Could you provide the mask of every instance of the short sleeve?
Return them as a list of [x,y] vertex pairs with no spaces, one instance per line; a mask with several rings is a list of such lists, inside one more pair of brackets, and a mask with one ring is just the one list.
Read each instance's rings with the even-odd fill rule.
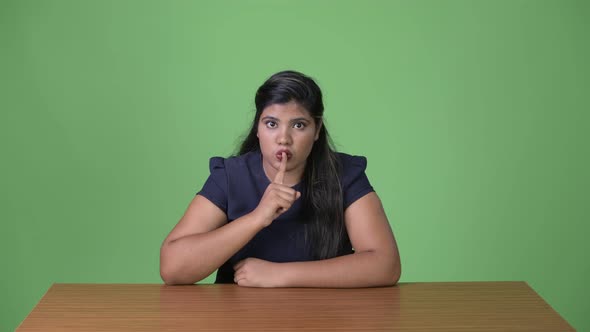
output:
[[355,201],[369,193],[375,191],[371,185],[365,172],[367,165],[367,161],[365,157],[361,156],[352,156],[345,154],[340,154],[341,158],[342,173],[341,180],[344,195],[343,204],[345,210]]
[[197,194],[204,196],[227,214],[227,176],[225,166],[224,158],[218,157],[212,157],[209,164],[210,174],[202,188]]

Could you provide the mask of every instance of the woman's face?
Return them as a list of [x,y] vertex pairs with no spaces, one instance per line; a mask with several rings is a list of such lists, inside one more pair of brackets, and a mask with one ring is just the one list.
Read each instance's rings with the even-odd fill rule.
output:
[[282,157],[282,152],[285,152],[287,156],[287,173],[285,179],[286,184],[290,181],[295,183],[299,181],[303,173],[306,161],[312,149],[314,142],[319,138],[319,128],[307,110],[295,102],[292,101],[284,104],[273,104],[267,107],[262,112],[258,124],[257,133],[263,158],[263,165],[268,177],[272,180],[279,168]]

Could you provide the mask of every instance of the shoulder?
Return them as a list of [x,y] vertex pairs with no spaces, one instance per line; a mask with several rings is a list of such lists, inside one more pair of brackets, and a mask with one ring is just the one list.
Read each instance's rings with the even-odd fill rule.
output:
[[367,165],[367,159],[363,156],[359,156],[338,152],[337,154],[340,165],[340,175],[342,183],[345,185],[352,180],[363,174],[364,176]]
[[247,178],[250,165],[256,157],[256,154],[248,153],[243,155],[224,158],[216,156],[210,158],[209,162],[210,174],[202,189],[199,194],[205,197],[218,206],[222,210],[227,213],[228,201],[228,197],[235,187],[237,182],[239,188],[241,179]]
[[340,164],[340,180],[343,192],[343,204],[345,209],[358,199],[370,192],[374,191],[365,173],[367,165],[367,159],[363,156],[356,156],[343,153],[337,153]]
[[209,166],[210,170],[210,177],[224,186],[226,186],[231,183],[241,182],[248,178],[259,176],[260,171],[259,170],[261,162],[260,154],[256,152],[249,152],[244,154],[225,158],[223,157],[214,157],[210,158]]
[[243,167],[247,167],[253,160],[256,157],[254,152],[249,152],[242,155],[227,157],[227,158],[216,156],[210,158],[209,163],[209,167],[211,172],[218,171],[218,170],[233,169]]
[[366,156],[362,156],[352,155],[340,152],[336,152],[337,155],[341,164],[341,166],[344,171],[344,168],[350,168],[361,167],[366,168],[367,162]]

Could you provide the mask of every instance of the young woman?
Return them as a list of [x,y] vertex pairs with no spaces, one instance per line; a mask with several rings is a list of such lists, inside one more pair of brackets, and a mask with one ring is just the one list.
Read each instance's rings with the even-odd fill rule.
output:
[[210,161],[210,175],[202,189],[191,202],[184,215],[165,240],[161,248],[160,274],[166,284],[194,284],[218,269],[216,283],[236,283],[241,286],[262,287],[364,287],[394,285],[400,277],[401,269],[397,245],[380,201],[365,175],[366,161],[363,157],[334,152],[323,118],[324,109],[321,90],[310,77],[295,71],[284,71],[271,76],[258,90],[255,97],[256,111],[252,126],[237,155],[226,159],[214,156]]

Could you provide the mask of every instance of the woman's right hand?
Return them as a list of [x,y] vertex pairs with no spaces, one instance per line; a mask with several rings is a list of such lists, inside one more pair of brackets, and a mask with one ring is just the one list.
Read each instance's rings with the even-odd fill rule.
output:
[[290,187],[283,184],[287,163],[287,155],[283,151],[279,170],[275,177],[274,181],[267,187],[257,207],[253,212],[259,218],[263,221],[263,226],[266,227],[279,216],[290,208],[295,201],[302,196],[300,192],[295,190]]

